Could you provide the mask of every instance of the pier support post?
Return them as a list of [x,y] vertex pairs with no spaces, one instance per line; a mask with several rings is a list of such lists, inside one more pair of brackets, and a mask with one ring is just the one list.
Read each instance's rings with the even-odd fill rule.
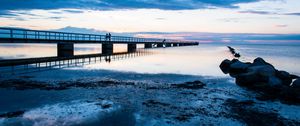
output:
[[179,46],[184,46],[184,43],[179,43]]
[[144,48],[152,48],[152,43],[145,43]]
[[128,44],[127,47],[127,52],[129,53],[136,52],[137,46],[136,44]]
[[102,54],[105,55],[112,55],[113,53],[113,44],[111,43],[102,43]]
[[57,43],[57,56],[60,57],[70,57],[74,56],[74,44],[72,43],[67,43],[59,42],[61,43]]
[[172,46],[171,43],[166,43],[166,47],[171,47]]
[[158,42],[157,47],[163,47],[165,45],[163,43],[159,43]]

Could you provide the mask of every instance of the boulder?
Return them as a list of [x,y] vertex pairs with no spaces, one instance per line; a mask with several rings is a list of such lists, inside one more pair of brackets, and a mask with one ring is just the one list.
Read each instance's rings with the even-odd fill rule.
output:
[[297,79],[293,82],[292,87],[295,88],[300,89],[300,79],[299,78]]
[[[245,87],[258,92],[266,98],[272,99],[276,98],[293,103],[300,103],[300,80],[299,76],[291,74],[285,71],[276,70],[274,66],[267,62],[262,59],[263,58],[258,57],[251,63],[246,63],[242,62],[237,59],[229,60],[224,60],[220,65],[221,70],[226,74],[229,73],[230,76],[235,78],[236,84],[240,86],[244,86]],[[293,83],[291,82],[296,79]]]
[[254,72],[260,75],[261,76],[269,76],[267,77],[272,76],[274,76],[276,71],[272,66],[268,65],[262,65],[258,66],[252,66],[248,67],[247,72]]
[[236,73],[241,73],[246,72],[246,71],[249,66],[249,64],[244,63],[240,61],[237,61],[235,62],[230,65],[230,73],[233,73],[231,72]]
[[232,62],[230,60],[226,59],[224,60],[223,60],[221,64],[219,66],[222,71],[224,74],[228,74],[229,72],[230,66]]
[[253,86],[258,83],[267,83],[269,79],[267,79],[269,78],[265,76],[261,76],[254,71],[250,72],[249,72],[237,75],[236,78],[236,84],[240,85],[241,86]]
[[238,58],[242,56],[238,53],[234,53],[234,57],[237,57]]
[[254,84],[256,80],[259,79],[259,78],[255,72],[250,72],[246,73],[240,74],[236,76],[236,80],[235,80],[237,85],[244,86],[249,86],[253,84],[253,82]]
[[292,79],[290,74],[288,72],[284,71],[276,71],[276,78],[277,76],[280,80],[281,79],[283,85],[290,86],[291,82],[292,84]]
[[276,76],[282,79],[289,78],[290,78],[290,74],[288,72],[284,71],[276,71]]
[[296,75],[290,74],[290,78],[293,79],[295,79],[300,78],[300,77]]
[[259,58],[254,59],[253,64],[252,62],[251,66],[258,66],[265,65],[269,65],[275,69],[275,67],[271,64],[267,62],[263,59],[261,57],[257,57]]
[[272,87],[281,87],[282,86],[282,82],[281,79],[278,78],[274,76],[270,76],[268,81],[268,85]]
[[263,59],[260,57],[259,57],[255,59],[254,60],[252,65],[257,66],[263,65],[267,65],[267,62]]

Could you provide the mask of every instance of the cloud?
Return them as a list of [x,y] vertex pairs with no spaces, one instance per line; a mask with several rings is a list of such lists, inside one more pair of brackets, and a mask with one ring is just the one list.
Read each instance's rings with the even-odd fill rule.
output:
[[6,17],[19,16],[17,14],[13,13],[9,12],[11,11],[5,10],[0,10],[0,16],[5,17]]
[[247,10],[243,11],[239,11],[239,13],[255,14],[264,15],[289,15],[296,16],[300,16],[300,11],[299,13],[295,12],[297,13],[281,13],[268,11],[264,11],[250,10]]
[[[127,9],[151,9],[174,10],[178,10],[197,9],[208,8],[212,7],[233,8],[238,8],[237,4],[244,3],[257,2],[262,0],[1,0],[0,3],[1,7],[0,8],[0,14],[6,14],[6,10],[24,10],[41,9],[45,10],[56,9],[64,9],[68,8],[75,9],[83,9],[104,10]],[[71,10],[67,10],[68,12],[75,13],[80,13],[80,11]]]
[[234,22],[232,23],[240,22],[240,18],[222,18],[217,20],[220,20],[218,21],[227,22]]
[[239,13],[243,13],[254,14],[267,15],[271,15],[278,14],[278,13],[266,11],[259,11],[251,10],[248,10],[244,11],[239,11]]
[[156,18],[156,20],[167,20],[164,18]]
[[[137,32],[119,33],[115,33],[111,32],[112,35],[123,36],[139,37],[150,38],[173,39],[193,40],[194,41],[209,43],[255,43],[257,44],[262,43],[260,44],[269,43],[267,44],[274,43],[281,43],[285,44],[296,43],[300,44],[300,34],[269,34],[247,33],[216,33],[194,32]],[[53,30],[56,31],[72,32],[76,33],[97,34],[101,34],[103,35],[110,31],[104,31],[93,29],[80,28],[68,26],[64,28]]]
[[83,13],[84,11],[83,10],[73,9],[65,9],[67,10],[63,10],[63,12],[74,13]]
[[291,15],[296,16],[300,16],[300,12],[298,13],[285,13],[285,15]]
[[282,27],[287,27],[289,25],[285,25],[284,24],[280,25],[275,25],[275,27],[284,28]]

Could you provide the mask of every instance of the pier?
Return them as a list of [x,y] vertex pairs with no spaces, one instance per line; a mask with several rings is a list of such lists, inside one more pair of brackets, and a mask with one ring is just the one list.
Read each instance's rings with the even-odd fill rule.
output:
[[[33,30],[10,28],[0,28],[0,43],[20,43],[24,44],[39,43],[57,44],[57,57],[48,57],[20,59],[6,60],[0,60],[0,67],[12,67],[16,66],[21,65],[28,67],[28,64],[35,64],[38,66],[42,63],[46,63],[46,66],[54,62],[56,65],[62,61],[66,61],[71,62],[78,59],[86,59],[90,60],[95,57],[104,57],[118,55],[124,55],[125,53],[132,54],[137,52],[137,44],[144,44],[144,49],[159,48],[165,48],[185,46],[195,46],[200,43],[193,41],[180,40],[166,39],[144,38],[131,37],[119,36],[109,36],[104,35],[90,34],[75,33],[61,32],[49,31]],[[78,55],[74,55],[74,44],[101,44],[103,50],[97,54]],[[114,53],[113,44],[127,44],[127,52],[123,53]]]

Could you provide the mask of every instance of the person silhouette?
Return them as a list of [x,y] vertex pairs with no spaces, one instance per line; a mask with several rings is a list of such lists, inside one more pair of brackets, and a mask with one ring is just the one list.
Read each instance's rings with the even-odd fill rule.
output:
[[105,41],[109,40],[108,39],[108,33],[106,33],[105,37]]
[[110,42],[111,40],[111,33],[108,33],[108,36]]

